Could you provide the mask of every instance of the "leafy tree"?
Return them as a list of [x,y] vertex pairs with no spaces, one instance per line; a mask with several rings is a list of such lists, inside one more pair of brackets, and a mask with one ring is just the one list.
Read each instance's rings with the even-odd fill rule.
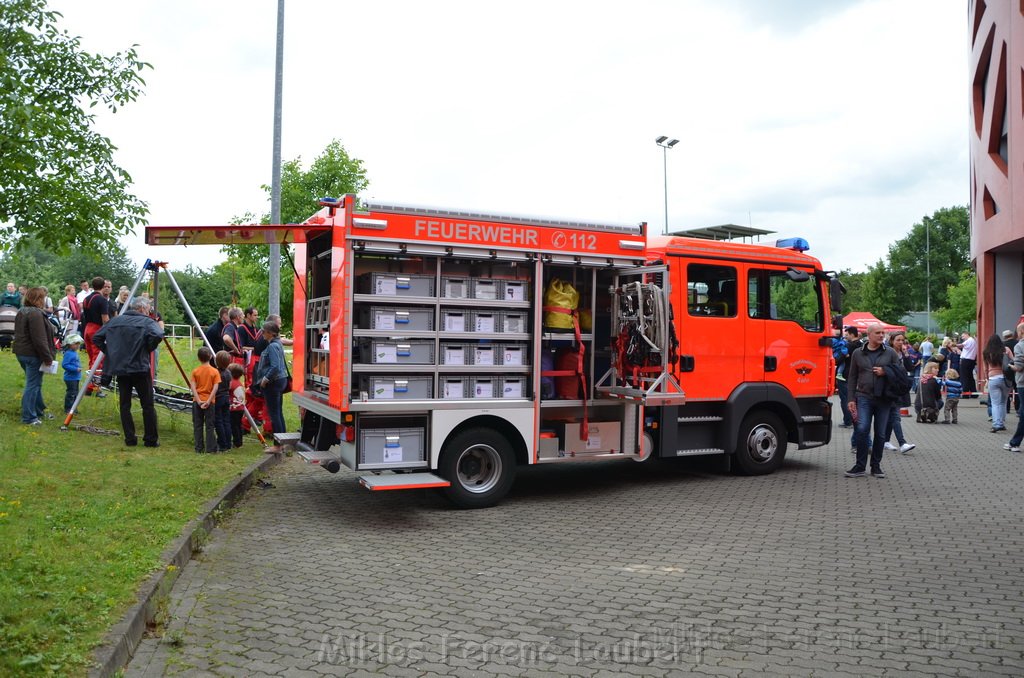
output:
[[947,332],[952,333],[969,329],[977,322],[977,281],[976,276],[970,269],[960,271],[958,284],[949,286],[947,294],[948,300],[948,305],[937,310],[935,314],[940,326]]
[[99,105],[113,111],[138,98],[145,83],[140,73],[151,65],[139,60],[135,47],[109,56],[82,51],[79,38],[56,26],[61,14],[45,10],[45,0],[3,0],[0,4],[0,233],[0,251],[21,247],[32,237],[47,250],[106,249],[116,244],[119,235],[131,232],[147,215],[146,204],[127,191],[132,177],[113,161],[114,144],[94,129],[95,114],[89,111]]
[[852,311],[861,310],[867,307],[863,291],[867,275],[866,273],[862,272],[855,273],[848,269],[845,269],[839,272],[839,277],[846,291],[843,300],[842,313],[844,315]]
[[[366,188],[368,182],[362,161],[351,157],[338,140],[333,140],[305,171],[302,167],[301,157],[282,164],[281,216],[283,223],[301,223],[317,210],[319,199],[326,196],[336,197],[346,193],[357,193]],[[266,314],[269,284],[269,246],[230,245],[223,248],[229,257],[227,265],[238,269],[236,288],[242,306],[254,305]],[[289,253],[282,248],[281,303],[283,320],[289,323],[293,296],[294,276],[288,263]],[[270,224],[269,211],[258,217],[251,212],[231,220],[236,224],[253,223]],[[271,187],[263,184],[262,189],[267,192],[269,201]]]
[[62,256],[47,249],[33,239],[27,239],[17,254],[10,252],[0,258],[0,281],[4,284],[9,281],[30,286],[42,285],[47,287],[55,302],[63,293],[64,287],[68,284],[78,285],[80,280],[101,276],[112,281],[115,292],[120,285],[132,285],[138,273],[122,246],[116,244],[97,251],[75,250]]
[[939,308],[948,305],[948,290],[958,284],[960,272],[970,268],[970,234],[968,210],[963,206],[938,209],[931,217],[926,217],[912,227],[910,234],[890,245],[887,263],[872,268],[869,274],[874,277],[872,292],[884,292],[884,302],[871,295],[866,296],[866,301],[881,304],[885,317],[894,322],[911,310],[926,310],[930,290],[931,308]]
[[892,280],[883,261],[879,260],[874,265],[870,266],[868,271],[864,276],[860,289],[861,299],[859,307],[850,306],[847,312],[851,310],[870,312],[881,320],[888,322],[896,322],[909,310],[904,307],[898,291],[892,284]]

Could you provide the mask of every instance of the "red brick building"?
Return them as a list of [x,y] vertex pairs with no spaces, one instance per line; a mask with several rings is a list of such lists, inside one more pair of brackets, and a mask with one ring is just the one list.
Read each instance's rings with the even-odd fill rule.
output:
[[970,57],[971,256],[978,274],[978,335],[980,342],[994,332],[1013,328],[1024,309],[1024,151],[1024,60],[1024,0],[970,0],[968,12],[971,50]]

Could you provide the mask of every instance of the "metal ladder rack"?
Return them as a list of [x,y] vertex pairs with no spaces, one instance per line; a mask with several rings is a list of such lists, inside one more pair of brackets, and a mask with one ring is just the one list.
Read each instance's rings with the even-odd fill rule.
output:
[[[623,329],[631,342],[643,342],[642,351],[657,360],[633,367],[632,374],[620,374],[619,365],[613,365],[599,380],[596,390],[605,396],[633,401],[643,405],[680,405],[685,403],[685,393],[676,379],[670,372],[669,355],[671,351],[671,317],[666,266],[652,266],[623,271],[618,274],[610,291],[614,297],[613,324],[613,336],[618,339],[624,337]],[[648,275],[660,273],[665,283],[664,288],[645,280]],[[638,278],[627,282],[621,282],[622,278]],[[621,353],[628,347],[619,346],[617,350]]]

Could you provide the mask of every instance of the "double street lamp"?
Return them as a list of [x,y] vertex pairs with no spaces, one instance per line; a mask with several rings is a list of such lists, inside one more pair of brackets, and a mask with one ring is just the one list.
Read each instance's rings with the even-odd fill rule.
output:
[[664,233],[668,235],[668,209],[667,186],[667,151],[675,146],[680,141],[677,139],[670,139],[666,136],[660,136],[656,138],[656,144],[663,149],[663,164],[664,186],[664,202],[665,218]]

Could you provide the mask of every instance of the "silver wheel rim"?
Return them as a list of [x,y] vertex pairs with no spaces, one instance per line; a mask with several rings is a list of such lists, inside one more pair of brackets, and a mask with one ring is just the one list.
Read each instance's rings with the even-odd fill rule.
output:
[[764,424],[758,424],[750,432],[747,439],[747,448],[751,459],[759,463],[764,463],[773,459],[777,452],[779,443],[777,433],[771,426]]
[[459,456],[456,465],[456,471],[459,483],[466,491],[476,494],[486,493],[491,490],[497,485],[502,474],[502,462],[501,457],[497,450],[489,445],[478,444],[464,450]]

